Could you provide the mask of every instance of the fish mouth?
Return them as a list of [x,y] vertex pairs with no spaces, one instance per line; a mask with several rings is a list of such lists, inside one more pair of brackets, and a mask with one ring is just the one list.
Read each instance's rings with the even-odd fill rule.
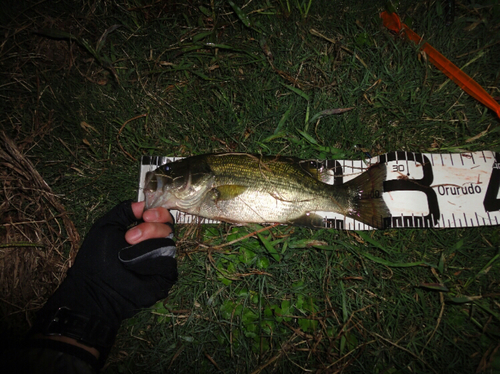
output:
[[158,190],[162,190],[163,188],[163,183],[162,178],[157,178],[157,174],[153,171],[151,171],[146,173],[145,183],[145,187],[144,188],[145,192],[155,192]]
[[146,205],[144,209],[148,209],[156,207],[161,197],[163,189],[163,182],[162,178],[158,178],[156,173],[153,171],[146,173],[144,192]]

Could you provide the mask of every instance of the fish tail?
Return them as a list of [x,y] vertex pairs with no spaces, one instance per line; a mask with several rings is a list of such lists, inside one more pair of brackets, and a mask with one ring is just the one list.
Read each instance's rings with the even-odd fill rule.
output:
[[387,167],[385,163],[380,163],[372,166],[356,178],[344,184],[348,191],[350,198],[350,202],[347,216],[379,229],[385,228],[384,219],[390,217],[390,212],[382,196],[384,191],[383,184],[387,176]]

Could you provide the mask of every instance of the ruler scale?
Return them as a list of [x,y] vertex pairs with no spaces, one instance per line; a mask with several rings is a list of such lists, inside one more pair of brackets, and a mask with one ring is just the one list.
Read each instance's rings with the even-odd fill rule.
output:
[[[500,154],[489,151],[438,154],[397,151],[364,160],[314,160],[318,169],[326,170],[325,183],[336,185],[344,183],[357,176],[373,164],[382,163],[387,164],[387,176],[383,191],[378,191],[388,206],[391,215],[384,218],[384,228],[457,228],[500,225]],[[375,228],[337,213],[316,211],[320,216],[324,217],[324,227],[343,230],[374,230]],[[143,191],[146,173],[166,163],[175,161],[182,158],[176,157],[143,156],[141,160],[138,196],[138,201],[144,200]],[[172,210],[176,222],[182,224],[194,222],[205,224],[213,224],[219,222]]]

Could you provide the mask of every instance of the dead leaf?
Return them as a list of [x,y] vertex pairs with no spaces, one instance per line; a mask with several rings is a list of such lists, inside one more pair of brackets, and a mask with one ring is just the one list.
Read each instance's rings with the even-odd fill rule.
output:
[[[86,132],[90,134],[91,132],[91,130],[98,134],[99,134],[98,130],[96,130],[93,126],[89,124],[84,121],[83,120],[80,124],[80,125]],[[84,138],[84,144],[86,140]]]

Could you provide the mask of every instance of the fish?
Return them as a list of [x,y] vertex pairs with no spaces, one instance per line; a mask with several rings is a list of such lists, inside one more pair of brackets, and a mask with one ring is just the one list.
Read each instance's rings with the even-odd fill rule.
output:
[[384,228],[384,218],[391,215],[382,196],[384,182],[387,175],[386,165],[382,163],[374,164],[354,179],[339,185],[331,185],[324,182],[327,171],[317,167],[317,162],[286,156],[267,156],[245,153],[219,153],[193,156],[165,164],[153,171],[147,173],[144,190],[147,209],[159,207],[173,209],[211,219],[244,225],[249,223],[270,224],[276,223],[303,226],[313,228],[324,228],[324,218],[316,212],[332,212],[341,214],[376,228]]

